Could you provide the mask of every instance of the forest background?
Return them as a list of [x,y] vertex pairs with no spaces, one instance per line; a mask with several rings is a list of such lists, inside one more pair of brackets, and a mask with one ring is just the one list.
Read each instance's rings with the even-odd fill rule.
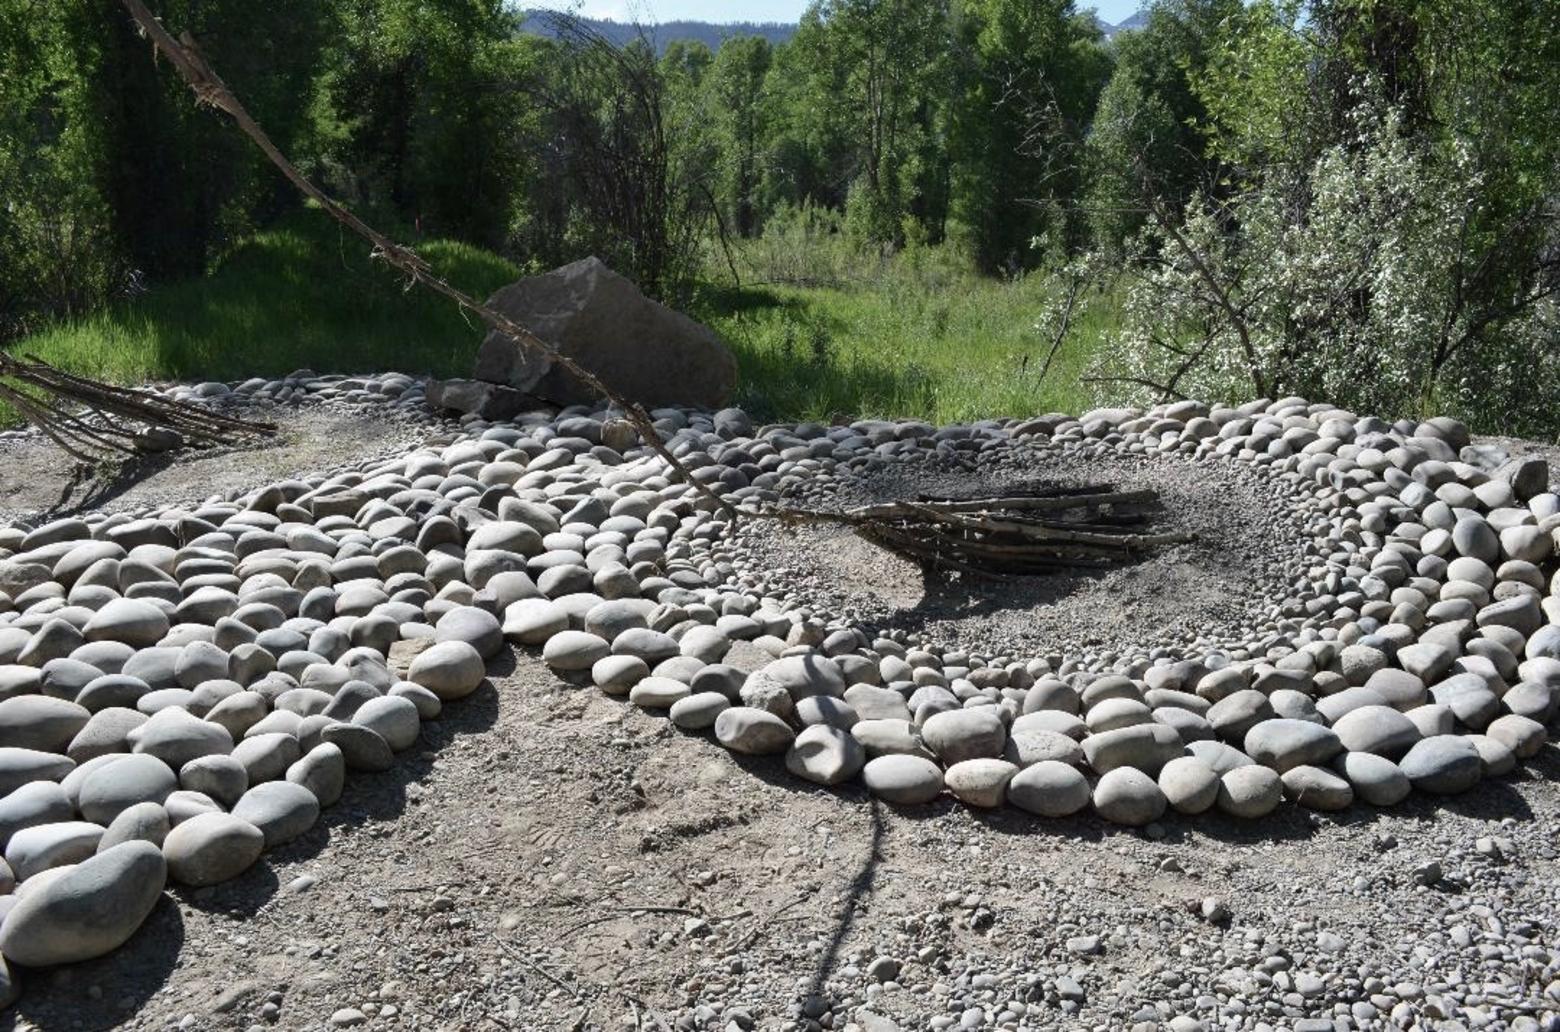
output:
[[[765,417],[909,416],[948,421],[1188,396],[1233,400],[1294,394],[1395,417],[1449,411],[1486,430],[1553,438],[1560,432],[1560,130],[1560,5],[1534,0],[1160,0],[1115,33],[1067,0],[815,0],[796,27],[732,26],[711,43],[474,0],[161,0],[152,7],[174,32],[187,31],[284,152],[346,203],[415,246],[443,273],[475,293],[595,253],[654,295],[711,323],[733,344],[745,374],[741,400]],[[467,371],[479,332],[454,313],[412,294],[299,199],[221,115],[195,107],[171,68],[155,61],[120,5],[102,0],[0,0],[0,343],[88,373],[126,381],[391,368],[448,375]]]

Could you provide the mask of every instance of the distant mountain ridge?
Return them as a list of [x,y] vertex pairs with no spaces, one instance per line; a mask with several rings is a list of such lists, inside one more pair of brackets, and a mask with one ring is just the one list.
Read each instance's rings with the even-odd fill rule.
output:
[[[743,22],[723,23],[683,20],[641,26],[612,20],[578,17],[579,22],[615,45],[622,46],[639,38],[642,31],[659,52],[663,52],[674,41],[696,41],[704,44],[712,51],[717,50],[726,39],[745,36],[762,36],[775,46],[790,39],[797,30],[796,24]],[[523,12],[520,27],[520,31],[549,38],[556,38],[558,12],[531,9]]]
[[[744,22],[722,23],[688,20],[669,21],[643,26],[606,19],[578,17],[579,22],[615,45],[622,46],[639,38],[642,31],[659,52],[664,52],[673,41],[695,41],[703,43],[712,51],[717,50],[726,39],[745,36],[762,36],[775,46],[787,41],[797,32],[797,24]],[[577,17],[549,10],[527,9],[521,14],[520,31],[548,38],[557,38],[557,22],[560,17]],[[1147,10],[1141,10],[1118,24],[1107,23],[1096,14],[1094,19],[1107,39],[1122,31],[1141,27],[1147,20]]]
[[1141,28],[1148,23],[1149,13],[1146,8],[1138,11],[1121,22],[1114,25],[1099,19],[1097,14],[1095,19],[1105,36],[1109,38],[1122,31]]

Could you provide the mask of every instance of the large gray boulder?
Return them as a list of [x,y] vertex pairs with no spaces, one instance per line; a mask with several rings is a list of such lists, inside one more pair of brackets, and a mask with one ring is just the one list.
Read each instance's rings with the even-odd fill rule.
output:
[[[635,285],[592,256],[539,276],[525,277],[497,291],[487,303],[631,399],[647,405],[686,404],[718,409],[735,388],[737,372],[734,356],[711,329],[643,296]],[[495,330],[482,343],[474,374],[476,379],[509,386],[538,397],[565,404],[597,401],[600,396],[545,355],[519,345]]]

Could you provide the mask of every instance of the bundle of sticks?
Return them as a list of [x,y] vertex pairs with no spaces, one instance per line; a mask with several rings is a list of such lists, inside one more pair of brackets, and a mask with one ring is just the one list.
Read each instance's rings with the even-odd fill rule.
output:
[[176,401],[148,391],[111,385],[65,372],[31,355],[20,357],[0,351],[0,401],[9,405],[71,456],[84,464],[161,450],[178,443],[212,444],[229,443],[247,434],[272,435],[277,429],[274,424],[242,419],[195,404]]
[[796,523],[831,523],[847,526],[866,541],[932,568],[983,576],[1032,575],[1077,568],[1103,567],[1127,561],[1153,548],[1193,541],[1196,535],[1183,532],[1148,533],[1142,529],[1159,505],[1157,495],[1150,490],[1118,491],[1112,485],[1052,486],[1012,492],[1000,497],[965,499],[922,497],[917,500],[856,507],[839,513],[785,507],[777,512],[781,519]]

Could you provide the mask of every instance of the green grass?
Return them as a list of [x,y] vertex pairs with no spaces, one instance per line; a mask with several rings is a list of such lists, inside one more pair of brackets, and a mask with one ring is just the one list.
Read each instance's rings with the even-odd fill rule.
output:
[[[1093,398],[1080,378],[1116,318],[1116,298],[1106,293],[1081,302],[1069,335],[1042,382],[1039,375],[1054,331],[1042,324],[1056,284],[1043,274],[1003,282],[970,274],[952,249],[922,248],[888,260],[866,259],[838,242],[815,238],[793,247],[791,271],[830,285],[731,288],[723,274],[699,290],[690,310],[725,337],[738,356],[742,380],[737,400],[763,419],[831,420],[838,416],[919,418],[938,423],[1086,408]],[[443,376],[469,375],[481,332],[446,300],[420,288],[408,291],[392,272],[366,258],[365,247],[318,211],[303,211],[242,243],[202,279],[157,285],[145,295],[83,319],[59,323],[11,347],[81,374],[122,383],[276,376],[304,367],[325,373],[394,370]],[[481,299],[520,274],[510,262],[469,244],[434,240],[417,246],[437,273]]]
[[1058,411],[1081,411],[1092,403],[1092,390],[1079,380],[1097,354],[1102,337],[1117,326],[1117,301],[1110,293],[1079,301],[1069,332],[1042,380],[1040,373],[1055,334],[1042,315],[1055,300],[1055,284],[1041,274],[1006,282],[965,275],[930,283],[921,277],[891,272],[875,280],[824,287],[765,287],[706,291],[695,311],[734,347],[741,371],[740,402],[762,417],[828,421],[838,415],[917,418],[940,423]]
[[[416,373],[467,375],[480,337],[477,325],[464,319],[452,303],[419,287],[409,292],[392,272],[367,257],[367,247],[318,211],[305,211],[247,239],[203,278],[159,285],[143,296],[81,319],[58,324],[15,344],[11,351],[31,354],[81,374],[124,383],[163,379],[239,379],[309,368],[321,372],[361,372],[391,368]],[[513,265],[491,253],[457,241],[420,241],[417,249],[439,275],[481,298],[520,274]]]

